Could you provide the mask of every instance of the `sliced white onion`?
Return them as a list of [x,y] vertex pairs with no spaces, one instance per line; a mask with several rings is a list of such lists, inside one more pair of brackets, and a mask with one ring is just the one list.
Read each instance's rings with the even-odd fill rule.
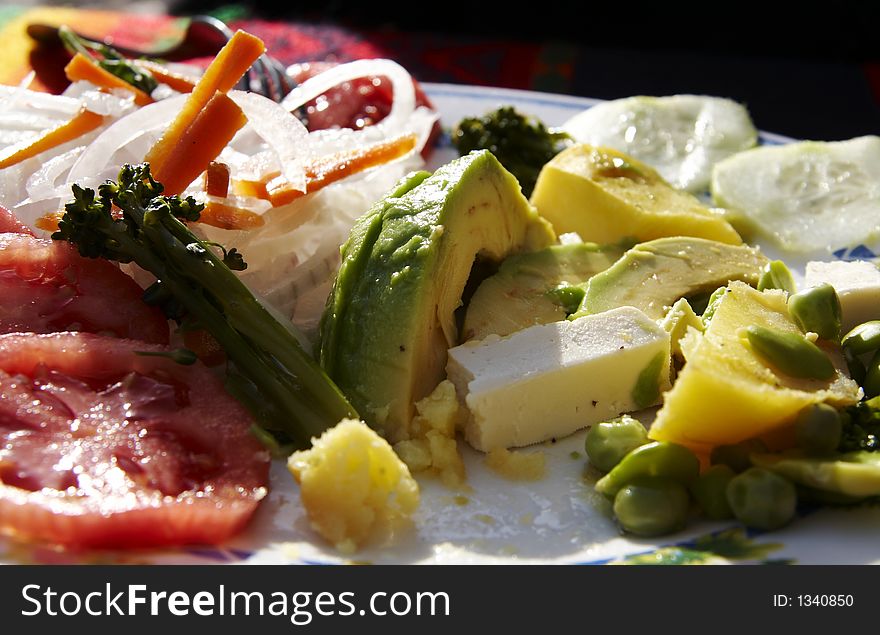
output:
[[[60,192],[60,188],[57,184],[58,179],[67,174],[72,166],[85,149],[85,146],[79,146],[52,158],[45,163],[27,179],[26,187],[29,199],[40,200],[54,196],[60,196],[66,192]],[[63,187],[69,195],[69,187],[65,183]]]
[[373,60],[360,60],[334,67],[304,82],[287,96],[282,102],[282,106],[292,111],[302,106],[331,88],[341,83],[364,77],[377,76],[387,77],[391,81],[393,96],[390,113],[378,123],[360,130],[342,129],[321,130],[310,133],[315,156],[323,156],[346,151],[384,141],[408,132],[415,132],[418,137],[416,151],[422,150],[439,115],[433,111],[423,107],[416,108],[415,91],[412,78],[404,68],[391,60],[377,59]]
[[135,109],[134,100],[134,95],[129,91],[120,89],[109,93],[96,90],[90,90],[83,93],[81,97],[82,102],[85,108],[90,111],[103,116],[108,116],[116,118],[121,117]]
[[143,136],[166,128],[182,106],[188,95],[180,95],[169,99],[148,105],[118,120],[108,128],[93,142],[89,146],[72,168],[67,181],[73,183],[102,173],[113,160],[117,152]]
[[6,112],[0,112],[0,128],[3,132],[12,131],[22,131],[39,132],[57,126],[65,120],[37,113],[18,111],[8,111]]
[[400,128],[415,108],[415,90],[411,75],[401,66],[395,62],[385,59],[374,59],[370,60],[359,60],[333,67],[305,81],[288,94],[280,104],[291,113],[339,84],[364,77],[383,76],[388,78],[392,85],[393,97],[391,110],[379,124],[394,129]]
[[265,97],[252,93],[234,90],[228,94],[242,110],[248,119],[248,126],[256,132],[274,152],[277,156],[282,174],[294,189],[305,192],[306,188],[305,163],[312,158],[309,132],[301,121],[281,105]]
[[80,100],[69,97],[39,92],[20,87],[0,85],[0,110],[19,110],[30,111],[34,109],[57,112],[59,119],[68,118],[77,112],[81,107]]

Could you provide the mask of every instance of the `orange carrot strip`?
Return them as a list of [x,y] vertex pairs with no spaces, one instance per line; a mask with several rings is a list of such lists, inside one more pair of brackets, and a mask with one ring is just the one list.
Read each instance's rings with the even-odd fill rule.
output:
[[0,155],[0,169],[6,168],[33,157],[45,151],[66,143],[98,128],[104,122],[104,117],[88,110],[82,109],[71,120],[51,129],[22,147],[16,145],[12,146]]
[[223,163],[213,161],[210,162],[206,171],[205,182],[205,190],[207,195],[224,198],[228,196],[228,192],[230,177],[230,171],[228,166]]
[[316,162],[306,168],[307,187],[305,192],[290,187],[288,182],[278,174],[266,184],[270,202],[275,207],[289,203],[303,195],[312,193],[328,185],[351,175],[391,161],[408,153],[416,146],[417,135],[409,134],[379,144],[349,152],[336,154]]
[[183,134],[159,169],[153,169],[152,173],[155,179],[164,185],[164,194],[169,196],[180,193],[205,170],[231,140],[237,131],[244,126],[247,120],[240,108],[225,94],[217,92]]
[[35,226],[39,229],[50,232],[58,231],[60,222],[65,212],[54,212],[48,213],[38,218],[35,223]]
[[200,215],[199,222],[223,229],[230,229],[247,230],[259,227],[265,224],[263,217],[248,210],[216,201],[208,201]]
[[[269,200],[269,195],[266,186],[266,182],[262,181],[238,180],[233,180],[232,184],[234,192],[238,195]],[[273,177],[278,175],[276,173]]]
[[140,106],[147,105],[154,102],[151,96],[102,68],[90,58],[78,52],[67,65],[64,70],[67,77],[70,81],[86,80],[106,90],[117,89],[124,89],[133,93],[135,103]]
[[151,164],[154,174],[164,171],[165,164],[181,141],[188,128],[194,124],[200,113],[217,92],[225,93],[232,89],[238,81],[265,50],[263,42],[258,38],[243,31],[237,31],[226,45],[222,48],[193,89],[181,110],[157,142],[146,155],[145,160]]
[[180,93],[191,93],[195,86],[196,81],[188,77],[170,70],[161,64],[148,60],[132,60],[133,64],[147,70],[159,82],[165,84],[174,90]]

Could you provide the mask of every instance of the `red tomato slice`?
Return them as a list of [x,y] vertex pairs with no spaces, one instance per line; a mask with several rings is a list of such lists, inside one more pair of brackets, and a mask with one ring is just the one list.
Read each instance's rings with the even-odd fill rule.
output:
[[[303,108],[307,126],[311,131],[338,128],[362,129],[367,126],[376,124],[386,117],[391,110],[393,91],[390,81],[384,77],[366,77],[352,81],[341,83],[307,104]],[[312,62],[291,66],[289,71],[294,80],[300,83],[336,65],[326,62]],[[434,107],[418,83],[414,81],[417,106]],[[439,124],[435,124],[431,135],[422,154],[426,157],[440,131]]]
[[181,366],[165,358],[139,355],[136,351],[163,351],[161,346],[85,333],[23,334],[0,335],[0,532],[22,539],[82,547],[135,547],[188,544],[216,544],[229,539],[247,523],[267,491],[269,454],[249,431],[252,421],[246,410],[225,391],[220,380],[202,365]]
[[19,233],[33,236],[33,232],[27,226],[20,222],[14,214],[1,205],[0,206],[0,233]]
[[141,300],[142,290],[131,278],[109,262],[81,257],[71,245],[18,233],[1,233],[0,238],[0,333],[27,332],[87,331],[164,344],[170,340],[167,320],[158,308],[148,306]]

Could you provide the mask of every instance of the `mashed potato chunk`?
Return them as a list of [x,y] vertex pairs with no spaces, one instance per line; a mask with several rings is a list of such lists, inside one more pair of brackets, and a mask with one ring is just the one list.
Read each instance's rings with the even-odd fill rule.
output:
[[419,488],[405,464],[397,457],[389,444],[363,422],[347,419],[323,433],[321,437],[314,439],[311,449],[294,453],[288,461],[288,468],[300,486],[301,498],[312,526],[318,533],[342,552],[351,553],[381,532],[389,532],[409,518],[419,505]]

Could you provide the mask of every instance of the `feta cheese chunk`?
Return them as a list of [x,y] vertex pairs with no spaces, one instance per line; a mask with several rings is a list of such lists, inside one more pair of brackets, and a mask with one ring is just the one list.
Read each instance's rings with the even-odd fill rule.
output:
[[670,387],[670,339],[668,333],[642,312],[632,307],[623,307],[577,319],[529,327],[504,338],[493,336],[450,349],[447,366],[448,377],[455,385],[459,398],[470,410],[464,436],[474,448],[486,452],[501,448],[518,447],[568,435],[585,426],[659,403],[661,393]]
[[880,270],[870,261],[842,261],[820,262],[808,262],[805,271],[805,287],[812,287],[827,283],[834,287],[840,299],[842,314],[842,330],[844,334],[857,325],[870,320],[880,319]]

